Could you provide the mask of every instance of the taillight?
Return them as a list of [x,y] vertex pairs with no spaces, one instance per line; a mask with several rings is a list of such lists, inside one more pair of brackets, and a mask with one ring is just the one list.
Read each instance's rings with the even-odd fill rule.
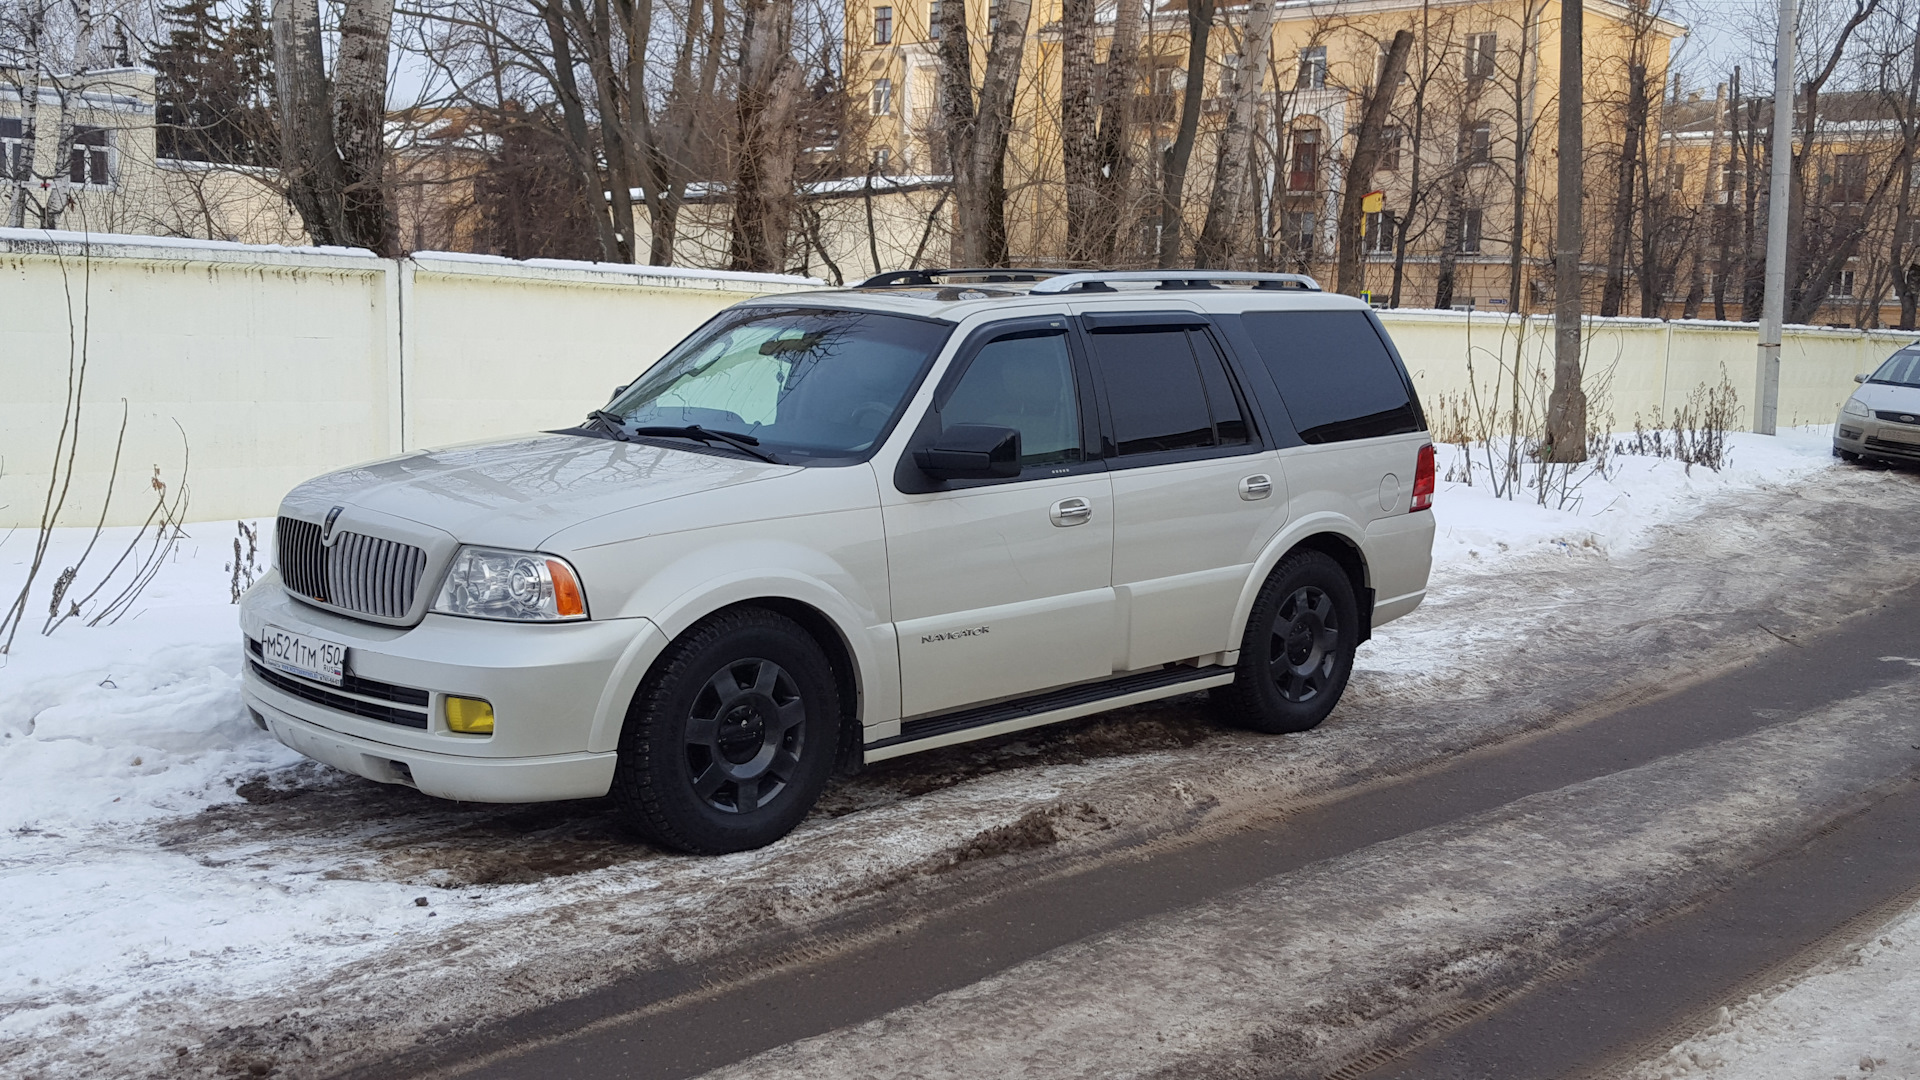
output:
[[1436,453],[1432,443],[1420,447],[1411,495],[1410,512],[1430,510],[1436,488]]

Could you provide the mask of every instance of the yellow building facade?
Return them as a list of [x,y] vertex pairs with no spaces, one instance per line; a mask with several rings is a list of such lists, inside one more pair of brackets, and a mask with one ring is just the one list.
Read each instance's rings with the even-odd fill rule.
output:
[[[1335,225],[1357,129],[1388,43],[1403,28],[1415,35],[1406,77],[1395,90],[1384,159],[1368,186],[1383,193],[1382,212],[1369,216],[1365,287],[1384,302],[1399,284],[1400,304],[1531,310],[1549,309],[1558,103],[1560,4],[1551,0],[1344,0],[1279,4],[1256,127],[1251,225],[1235,265],[1333,275]],[[1619,158],[1638,91],[1651,146],[1657,139],[1671,46],[1686,28],[1647,9],[1605,0],[1587,0],[1585,22],[1586,261],[1597,297],[1611,238]],[[853,0],[846,9],[847,83],[869,122],[865,138],[881,169],[922,174],[942,171],[935,0]],[[1058,262],[1065,248],[1066,219],[1062,178],[1060,0],[1036,0],[1029,18],[1007,167],[1011,261],[1043,265]],[[1149,260],[1157,210],[1158,154],[1176,136],[1186,79],[1188,12],[1177,3],[1160,3],[1144,15],[1133,119],[1134,177],[1120,247],[1132,265]],[[1248,14],[1245,2],[1220,7],[1211,28],[1199,130],[1182,204],[1190,251],[1206,212],[1219,132],[1228,112],[1219,82],[1240,55]],[[968,0],[976,84],[996,3]],[[1111,2],[1097,10],[1098,58],[1108,54],[1115,9]],[[1438,290],[1450,273],[1451,298]]]

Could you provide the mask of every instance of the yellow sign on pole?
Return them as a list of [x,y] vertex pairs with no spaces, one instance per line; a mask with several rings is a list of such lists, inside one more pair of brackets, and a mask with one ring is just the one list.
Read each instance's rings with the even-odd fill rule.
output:
[[1378,213],[1384,209],[1385,191],[1372,191],[1363,195],[1362,208],[1364,213]]

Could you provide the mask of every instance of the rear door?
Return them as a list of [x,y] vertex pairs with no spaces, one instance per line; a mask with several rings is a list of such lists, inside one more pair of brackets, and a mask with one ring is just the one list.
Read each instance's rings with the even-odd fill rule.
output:
[[1136,670],[1238,648],[1232,616],[1254,560],[1287,518],[1286,484],[1208,318],[1194,312],[1101,313],[1081,316],[1103,409],[1103,447],[1114,486],[1114,587],[1127,623],[1126,645],[1116,669]]
[[1431,514],[1410,515],[1410,497],[1419,448],[1428,441],[1426,425],[1408,378],[1369,312],[1357,309],[1246,311],[1240,316],[1246,342],[1270,375],[1302,444],[1280,450],[1296,516],[1329,511],[1350,519],[1368,533],[1369,570],[1378,603],[1386,603],[1423,590],[1431,562]]

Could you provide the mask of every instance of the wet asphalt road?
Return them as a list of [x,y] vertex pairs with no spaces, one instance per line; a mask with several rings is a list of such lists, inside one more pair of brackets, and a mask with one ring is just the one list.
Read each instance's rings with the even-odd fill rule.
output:
[[[1459,757],[1422,774],[1379,785],[1200,843],[1169,845],[1084,866],[1026,868],[1025,880],[1003,881],[891,927],[879,917],[769,961],[763,969],[657,971],[507,1022],[457,1045],[431,1048],[381,1067],[480,1077],[693,1077],[787,1043],[836,1031],[955,990],[1104,932],[1115,931],[1422,830],[1792,721],[1913,675],[1914,667],[1887,657],[1920,657],[1920,586],[1893,594],[1837,626],[1662,697]],[[1887,746],[1907,761],[1861,807],[1807,836],[1783,837],[1776,853],[1664,917],[1626,930],[1525,984],[1484,986],[1478,1003],[1413,1031],[1384,1031],[1373,1052],[1332,1071],[1340,1076],[1544,1077],[1586,1074],[1685,1031],[1689,1017],[1718,1005],[1755,975],[1846,929],[1852,919],[1920,885],[1920,786],[1910,779],[1920,746]],[[1249,1062],[1250,1075],[1290,1075],[1291,1069]]]

